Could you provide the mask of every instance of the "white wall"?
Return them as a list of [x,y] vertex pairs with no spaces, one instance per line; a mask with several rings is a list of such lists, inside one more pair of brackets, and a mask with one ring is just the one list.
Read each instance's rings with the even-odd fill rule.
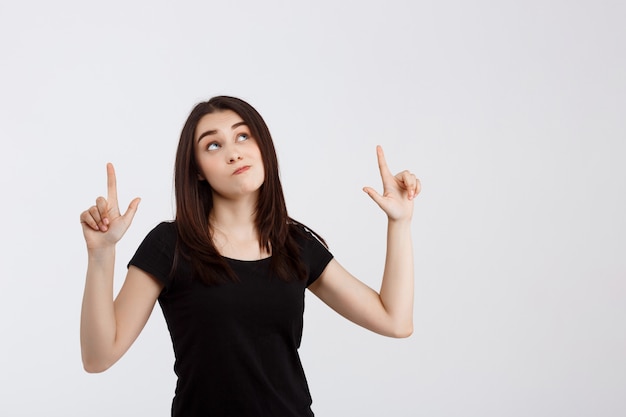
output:
[[80,365],[78,326],[86,258],[78,217],[105,190],[105,162],[115,162],[122,205],[137,195],[144,198],[132,227],[118,248],[118,286],[132,252],[150,228],[173,215],[172,170],[174,151],[183,121],[195,103],[218,94],[237,95],[251,102],[265,117],[275,137],[290,213],[322,234],[341,263],[376,288],[384,257],[385,218],[360,187],[379,184],[374,147],[383,144],[392,170],[412,169],[424,183],[414,215],[416,284],[415,334],[408,340],[390,340],[355,327],[308,295],[302,353],[318,416],[626,416],[626,152],[626,5],[616,1],[326,1],[181,1],[39,1],[0,3],[0,168],[3,247],[0,314],[0,414],[10,416],[167,416],[174,387],[170,341],[158,306],[142,336],[123,359],[104,375],[87,375]]

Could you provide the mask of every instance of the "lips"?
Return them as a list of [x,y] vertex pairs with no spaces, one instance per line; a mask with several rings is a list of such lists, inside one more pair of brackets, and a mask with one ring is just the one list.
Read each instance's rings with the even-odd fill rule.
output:
[[250,166],[243,166],[237,169],[233,172],[233,175],[237,175],[246,172],[249,168],[250,170]]

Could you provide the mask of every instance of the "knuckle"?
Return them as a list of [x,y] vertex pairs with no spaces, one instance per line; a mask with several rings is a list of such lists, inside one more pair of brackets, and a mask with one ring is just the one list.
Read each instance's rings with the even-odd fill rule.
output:
[[99,219],[100,216],[98,208],[96,206],[92,206],[89,210],[89,213],[88,213],[91,218],[95,220]]

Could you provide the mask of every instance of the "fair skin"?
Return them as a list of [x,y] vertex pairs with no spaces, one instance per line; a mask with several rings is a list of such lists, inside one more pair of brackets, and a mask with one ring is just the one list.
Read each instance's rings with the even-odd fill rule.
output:
[[[113,274],[115,262],[115,247],[130,225],[139,205],[139,198],[132,200],[126,212],[121,213],[118,206],[116,178],[113,165],[107,164],[107,197],[98,197],[95,205],[82,213],[80,217],[88,253],[88,264],[81,317],[81,349],[84,367],[89,372],[101,372],[109,368],[128,350],[147,322],[162,288],[162,284],[141,269],[131,266],[128,270],[124,283],[115,299],[113,292]],[[407,337],[413,332],[413,256],[410,227],[413,210],[413,200],[419,193],[421,188],[419,180],[406,170],[395,176],[389,171],[382,149],[377,147],[378,164],[383,184],[383,195],[378,194],[371,186],[363,189],[388,216],[387,253],[381,287],[378,293],[350,274],[334,258],[327,266],[318,279],[308,289],[338,313],[362,327],[383,335],[394,337]],[[209,218],[214,231],[214,243],[223,256],[245,260],[259,259],[272,255],[261,251],[254,222],[254,211],[259,188],[264,178],[264,171],[258,146],[240,117],[232,111],[224,111],[203,116],[196,130],[196,148],[197,162],[201,172],[199,180],[209,182],[214,190],[214,207]]]
[[234,259],[253,260],[269,256],[268,252],[261,254],[253,215],[258,197],[258,191],[264,181],[265,173],[260,150],[248,127],[237,113],[228,110],[209,114],[200,120],[196,128],[196,159],[200,172],[199,179],[208,181],[213,191],[213,209],[210,216],[210,221],[214,234],[214,243],[222,255]]

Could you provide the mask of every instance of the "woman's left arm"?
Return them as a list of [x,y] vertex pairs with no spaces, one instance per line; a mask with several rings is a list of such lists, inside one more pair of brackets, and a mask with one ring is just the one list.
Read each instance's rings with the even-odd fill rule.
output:
[[395,176],[389,170],[381,147],[377,146],[378,163],[383,184],[383,195],[378,194],[373,188],[365,187],[364,191],[378,204],[388,217],[387,246],[385,265],[381,287],[378,293],[350,274],[334,259],[330,262],[317,280],[308,287],[315,295],[340,314],[357,324],[374,332],[391,337],[409,337],[413,330],[413,298],[414,288],[413,253],[410,226],[413,212],[413,199],[419,194],[421,187],[419,180],[407,170]]

